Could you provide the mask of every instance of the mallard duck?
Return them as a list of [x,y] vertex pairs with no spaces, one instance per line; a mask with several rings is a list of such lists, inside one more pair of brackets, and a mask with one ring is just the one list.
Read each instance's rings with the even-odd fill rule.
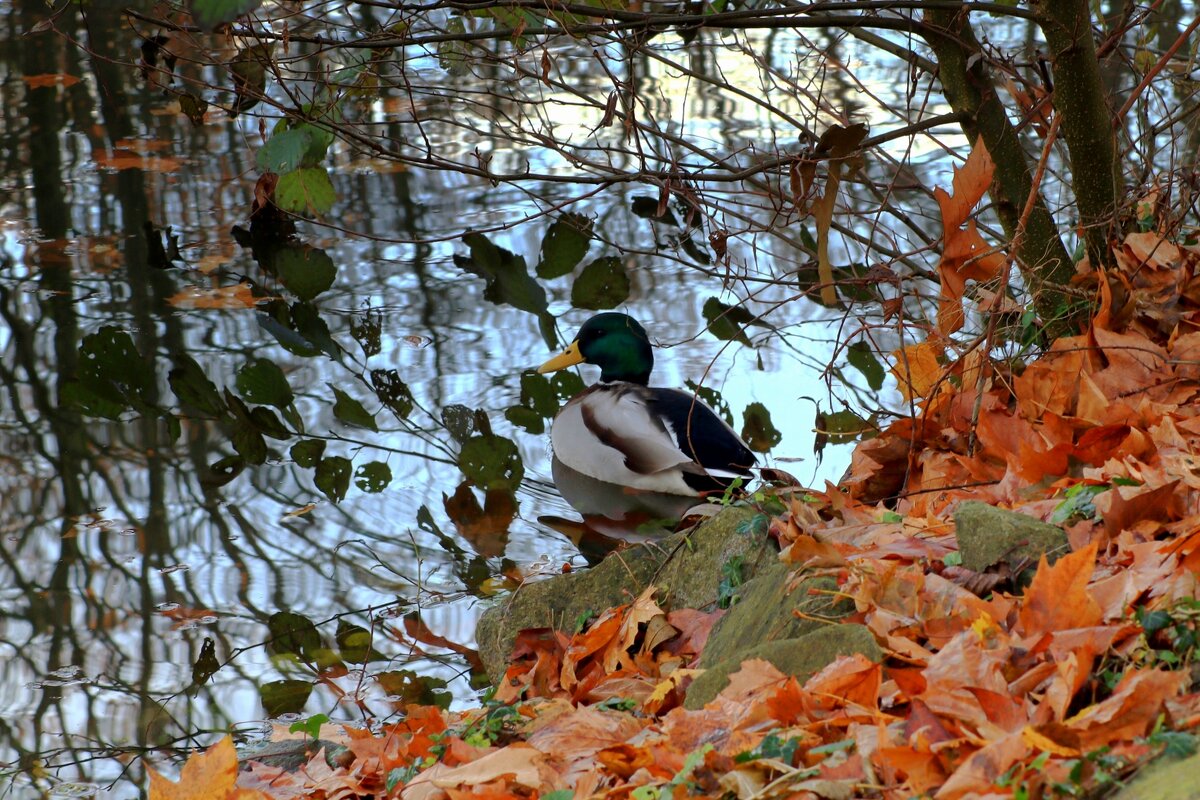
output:
[[608,312],[595,315],[582,326],[574,342],[564,352],[539,366],[538,373],[548,373],[586,362],[601,367],[600,382],[582,391],[562,408],[552,423],[551,438],[554,453],[566,466],[598,480],[640,490],[692,496],[725,489],[735,478],[748,478],[756,457],[739,436],[712,410],[691,394],[680,390],[648,387],[653,364],[653,351],[644,327],[626,314]]

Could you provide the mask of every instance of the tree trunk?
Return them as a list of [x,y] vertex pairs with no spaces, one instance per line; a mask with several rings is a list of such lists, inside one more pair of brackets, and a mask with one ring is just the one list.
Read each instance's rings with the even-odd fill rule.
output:
[[[928,8],[924,14],[925,22],[943,33],[928,36],[927,41],[937,57],[939,76],[946,97],[953,110],[965,114],[962,130],[973,141],[981,137],[996,166],[990,193],[1003,228],[1009,237],[1015,236],[1020,216],[1031,192],[1030,162],[1011,123],[986,66],[986,59],[970,26],[967,9],[951,10]],[[1051,331],[1062,332],[1068,328],[1073,313],[1071,297],[1063,290],[1075,273],[1074,265],[1058,233],[1054,222],[1039,192],[1026,225],[1024,236],[1015,255],[1040,316]]]
[[1117,213],[1121,189],[1112,114],[1104,88],[1092,33],[1090,9],[1087,0],[1036,0],[1033,4],[1049,48],[1054,80],[1053,102],[1069,152],[1072,182],[1088,255],[1093,266],[1114,264],[1112,244],[1119,236]]

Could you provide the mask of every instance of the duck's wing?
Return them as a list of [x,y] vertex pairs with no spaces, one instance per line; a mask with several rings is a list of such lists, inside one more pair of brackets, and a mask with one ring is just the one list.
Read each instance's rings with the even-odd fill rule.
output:
[[708,472],[716,476],[749,476],[758,459],[736,432],[710,408],[690,393],[673,389],[655,388],[648,390],[647,404],[653,415],[671,429],[677,446],[690,459],[704,466]]
[[635,473],[650,475],[673,469],[701,472],[692,455],[680,448],[676,435],[669,425],[654,409],[654,391],[635,384],[610,384],[596,386],[582,394],[571,405],[576,408],[585,427],[600,443],[619,452],[626,468]]

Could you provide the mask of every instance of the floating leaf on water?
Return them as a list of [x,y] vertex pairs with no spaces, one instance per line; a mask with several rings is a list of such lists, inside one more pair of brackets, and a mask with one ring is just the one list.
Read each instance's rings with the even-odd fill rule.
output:
[[678,227],[678,220],[668,207],[660,213],[660,204],[658,198],[642,195],[631,198],[631,211],[638,217]]
[[349,486],[352,469],[351,461],[341,456],[330,456],[322,459],[317,466],[314,481],[317,488],[333,502],[338,503],[344,498]]
[[594,260],[586,266],[572,285],[571,298],[572,305],[577,308],[591,310],[601,310],[615,308],[628,299],[631,289],[631,282],[625,270],[623,262],[618,257],[605,257]]
[[555,278],[570,273],[582,260],[589,248],[593,229],[593,220],[579,214],[568,213],[560,216],[548,229],[541,243],[541,257],[536,270],[537,275],[542,278]]
[[388,464],[381,462],[370,462],[359,466],[355,472],[355,485],[362,491],[368,493],[377,493],[385,490],[392,480],[392,474]]
[[296,464],[304,468],[313,468],[320,462],[326,447],[326,441],[309,439],[298,442],[291,447],[290,454]]
[[360,402],[332,384],[327,384],[334,394],[335,400],[333,411],[335,417],[346,424],[378,432],[378,428],[373,414],[367,412]]
[[250,419],[257,429],[266,436],[278,440],[286,440],[292,438],[292,432],[287,429],[273,410],[263,406],[259,406],[250,411]]
[[263,302],[268,301],[269,297],[259,297],[254,294],[254,288],[250,283],[244,282],[231,286],[215,288],[187,287],[166,300],[169,304],[177,308],[189,310],[212,309],[250,309]]
[[783,435],[773,426],[768,409],[761,402],[755,402],[748,405],[743,412],[743,425],[741,435],[743,439],[752,450],[763,453],[767,452],[781,441]]
[[283,408],[294,403],[294,396],[282,369],[272,361],[260,358],[247,363],[238,372],[236,378],[236,386],[240,394],[249,402]]
[[189,93],[181,93],[178,98],[181,112],[187,117],[194,126],[201,126],[204,122],[204,118],[209,106],[208,102],[203,99]]
[[476,485],[484,489],[515,489],[522,481],[524,470],[522,460],[514,442],[508,438],[492,435],[476,435],[464,442],[458,458],[458,465],[463,474]]
[[866,341],[859,341],[847,347],[847,361],[863,375],[871,389],[877,391],[881,389],[885,378],[884,368]]
[[[229,65],[234,85],[235,99],[229,114],[235,118],[240,112],[248,110],[256,105],[265,93],[268,74],[267,65],[272,63],[273,44],[267,42],[239,50]],[[237,3],[243,0],[209,0],[214,3]],[[257,0],[245,0],[245,2],[253,2],[257,5]],[[193,0],[195,4],[203,0]]]
[[349,663],[365,664],[371,661],[387,660],[387,657],[372,647],[374,636],[371,630],[351,623],[343,619],[339,619],[335,637],[341,658]]

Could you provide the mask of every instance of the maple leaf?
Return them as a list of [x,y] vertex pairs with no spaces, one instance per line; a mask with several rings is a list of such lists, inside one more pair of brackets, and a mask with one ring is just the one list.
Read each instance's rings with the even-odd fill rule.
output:
[[1018,619],[1017,630],[1027,636],[1036,636],[1061,630],[1092,627],[1098,624],[1102,618],[1100,606],[1087,590],[1095,567],[1097,546],[1094,541],[1083,549],[1065,556],[1050,566],[1044,554],[1040,559],[1037,571],[1025,595]]
[[227,735],[204,752],[192,754],[182,768],[179,782],[173,782],[163,776],[152,767],[147,767],[150,800],[267,800],[267,796],[255,789],[235,789],[238,773],[237,754],[231,737]]
[[941,285],[938,315],[938,331],[947,335],[960,329],[965,321],[962,303],[967,279],[986,281],[998,278],[1007,267],[1007,260],[1002,254],[993,251],[978,232],[974,220],[968,220],[971,211],[987,191],[994,172],[994,165],[981,137],[963,166],[955,169],[952,183],[953,195],[939,187],[933,190],[942,214],[944,232],[942,257],[938,267]]

